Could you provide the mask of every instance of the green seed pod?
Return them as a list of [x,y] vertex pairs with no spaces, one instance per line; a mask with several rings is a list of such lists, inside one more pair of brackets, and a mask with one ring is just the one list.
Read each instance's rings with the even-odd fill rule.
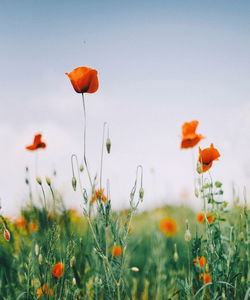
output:
[[83,172],[84,168],[82,163],[79,168],[80,172]]
[[144,189],[141,187],[139,191],[139,197],[141,201],[143,201],[144,193]]
[[106,143],[106,148],[108,153],[110,153],[111,147],[111,142],[110,138],[107,138]]
[[50,185],[51,187],[51,181],[49,177],[46,177],[46,181],[49,187]]
[[76,191],[77,182],[75,177],[73,175],[72,180],[72,186],[74,191]]
[[28,186],[29,185],[29,181],[27,177],[25,180],[25,182]]
[[37,175],[36,180],[39,185],[42,185],[42,181],[40,177],[38,176]]

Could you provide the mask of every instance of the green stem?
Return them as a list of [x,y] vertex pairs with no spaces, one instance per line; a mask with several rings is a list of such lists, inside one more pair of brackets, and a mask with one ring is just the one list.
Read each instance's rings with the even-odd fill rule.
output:
[[87,171],[91,187],[92,190],[93,185],[90,174],[87,162],[86,155],[86,111],[85,104],[84,93],[82,93],[83,110],[84,116],[84,161]]

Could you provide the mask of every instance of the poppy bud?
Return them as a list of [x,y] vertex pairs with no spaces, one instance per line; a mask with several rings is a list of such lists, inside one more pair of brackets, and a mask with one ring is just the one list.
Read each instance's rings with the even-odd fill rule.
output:
[[39,247],[37,243],[35,246],[35,255],[38,256],[39,252]]
[[201,174],[203,172],[203,168],[202,163],[201,164],[198,160],[197,164],[197,168],[196,169],[199,174]]
[[179,257],[178,256],[176,244],[174,244],[175,251],[174,254],[174,261],[177,262]]
[[10,235],[9,231],[5,228],[4,233],[4,237],[6,241],[9,241],[10,239]]
[[144,189],[141,187],[139,191],[139,197],[142,203],[143,200],[144,194]]
[[242,243],[244,240],[244,233],[242,232],[241,231],[239,235],[239,239]]
[[222,295],[222,299],[226,299],[225,290],[223,288]]
[[241,278],[241,283],[244,284],[245,283],[245,279],[243,275]]
[[26,177],[25,182],[28,186],[29,182],[28,177],[27,179]]
[[79,168],[80,172],[83,172],[84,168],[82,163]]
[[37,175],[36,180],[39,185],[42,185],[42,181],[40,177],[38,176]]
[[110,153],[111,147],[111,142],[110,138],[107,138],[106,143],[106,148],[108,153]]
[[43,260],[42,255],[43,254],[39,254],[38,260],[40,265],[41,265]]
[[198,198],[199,196],[199,192],[197,188],[195,188],[195,197]]
[[136,267],[132,267],[131,270],[134,272],[138,272],[139,270],[140,269]]
[[51,187],[51,181],[49,177],[46,177],[46,181],[49,187],[50,185]]
[[72,186],[74,191],[76,191],[76,187],[77,183],[76,179],[73,175],[72,180]]
[[191,238],[191,234],[189,229],[187,229],[184,236],[186,242],[190,242]]
[[209,267],[207,263],[205,269],[206,273],[210,272],[209,271]]
[[76,260],[75,256],[73,256],[70,260],[70,266],[73,267],[73,265],[74,265]]
[[76,286],[76,279],[74,277],[72,280],[73,286]]

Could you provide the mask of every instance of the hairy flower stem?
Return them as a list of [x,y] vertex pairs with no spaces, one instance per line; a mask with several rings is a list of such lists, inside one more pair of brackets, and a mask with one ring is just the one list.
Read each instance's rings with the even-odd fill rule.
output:
[[100,172],[100,190],[102,187],[102,177],[103,161],[104,145],[104,144],[105,128],[107,124],[108,123],[104,122],[103,129],[102,144],[101,157]]
[[82,93],[83,106],[84,120],[84,161],[87,171],[91,187],[91,191],[93,189],[93,185],[90,174],[87,162],[86,155],[86,111],[85,104],[84,93]]

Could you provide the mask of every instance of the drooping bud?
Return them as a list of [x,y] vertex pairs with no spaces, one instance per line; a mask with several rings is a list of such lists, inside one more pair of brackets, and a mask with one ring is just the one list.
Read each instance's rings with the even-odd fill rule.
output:
[[139,268],[135,267],[133,267],[130,269],[134,272],[139,272]]
[[83,172],[84,168],[83,164],[81,164],[79,168],[80,172]]
[[186,242],[190,242],[191,238],[191,234],[189,229],[187,229],[184,236]]
[[10,233],[5,227],[4,233],[4,237],[6,241],[9,241],[10,239]]
[[244,240],[244,233],[242,232],[241,231],[239,235],[239,239],[242,243]]
[[203,166],[202,165],[198,160],[197,164],[197,168],[196,169],[199,174],[201,174],[203,170]]
[[208,264],[206,264],[205,269],[206,273],[210,272],[209,271],[209,267]]
[[77,183],[76,179],[73,175],[72,180],[72,186],[74,191],[76,191],[76,187]]
[[43,254],[39,254],[38,261],[41,266],[43,260],[42,255]]
[[38,256],[39,252],[39,245],[37,243],[35,246],[35,255]]
[[72,266],[74,265],[76,260],[75,256],[73,256],[70,260],[70,267],[74,267]]
[[50,185],[51,187],[51,181],[49,177],[47,175],[46,177],[46,181],[49,187]]
[[139,191],[139,197],[142,203],[143,200],[144,194],[144,189],[141,187]]
[[177,252],[177,248],[175,243],[174,245],[174,250],[175,248],[174,257],[174,261],[177,262],[179,257]]
[[108,154],[110,154],[111,146],[111,141],[109,137],[108,137],[106,141],[106,147]]
[[36,180],[39,185],[42,185],[42,181],[40,177],[38,176],[37,175]]
[[76,286],[76,279],[74,277],[72,280],[73,286]]

